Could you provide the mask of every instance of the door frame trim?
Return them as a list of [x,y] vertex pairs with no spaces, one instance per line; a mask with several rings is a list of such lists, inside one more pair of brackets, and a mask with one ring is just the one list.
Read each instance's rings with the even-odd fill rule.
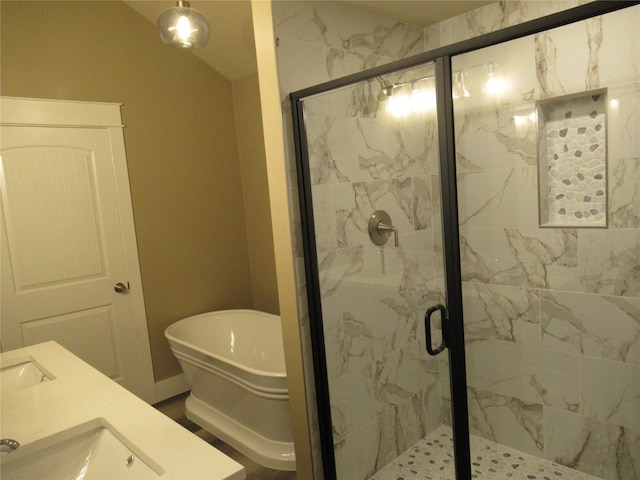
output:
[[454,448],[466,458],[455,460],[457,480],[471,479],[469,449],[463,318],[460,273],[459,237],[457,218],[457,194],[451,72],[451,57],[520,38],[640,4],[639,0],[595,0],[595,1],[499,30],[316,85],[290,93],[289,97],[292,110],[292,126],[296,160],[301,226],[314,373],[324,476],[326,480],[336,479],[336,471],[326,359],[322,321],[321,302],[308,154],[304,118],[303,99],[380,76],[436,61],[436,72],[444,82],[437,88],[438,106],[438,124],[444,126],[439,136],[442,195],[454,202],[447,207],[443,204],[443,232],[445,239],[445,260],[447,268],[447,297],[448,321],[447,340],[449,344],[450,374],[452,392]]
[[118,201],[117,208],[122,228],[122,238],[125,266],[131,289],[130,300],[137,359],[139,396],[148,403],[155,403],[156,396],[151,353],[136,237],[123,131],[120,108],[122,104],[112,103],[72,101],[16,97],[0,97],[0,119],[2,126],[90,128],[107,129],[112,155],[116,194]]

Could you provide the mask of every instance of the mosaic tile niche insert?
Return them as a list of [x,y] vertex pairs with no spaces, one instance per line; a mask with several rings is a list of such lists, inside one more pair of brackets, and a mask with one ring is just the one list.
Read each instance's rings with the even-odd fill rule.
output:
[[538,129],[538,156],[540,225],[551,227],[607,227],[607,182],[606,115],[606,88],[573,95],[542,100],[537,102]]

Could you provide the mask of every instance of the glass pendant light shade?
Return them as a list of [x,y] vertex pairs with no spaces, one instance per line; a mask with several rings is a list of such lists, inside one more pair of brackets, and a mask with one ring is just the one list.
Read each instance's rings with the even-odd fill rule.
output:
[[157,24],[160,35],[164,43],[172,47],[187,49],[197,49],[203,47],[208,42],[210,35],[210,26],[205,16],[197,10],[190,7],[189,1],[179,0],[176,7],[170,8],[161,13],[158,19]]

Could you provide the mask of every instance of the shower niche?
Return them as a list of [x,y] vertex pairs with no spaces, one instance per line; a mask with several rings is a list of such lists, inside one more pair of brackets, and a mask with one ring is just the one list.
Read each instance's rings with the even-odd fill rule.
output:
[[538,139],[538,161],[539,223],[541,227],[607,227],[607,150],[606,119],[607,93],[605,88],[576,94],[546,99],[536,102]]

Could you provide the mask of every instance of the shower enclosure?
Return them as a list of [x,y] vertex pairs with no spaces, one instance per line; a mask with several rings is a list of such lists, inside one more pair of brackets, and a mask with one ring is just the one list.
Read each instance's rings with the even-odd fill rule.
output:
[[[452,478],[465,479],[491,473],[508,477],[529,458],[550,460],[570,469],[552,465],[556,475],[580,479],[581,472],[605,479],[640,479],[640,85],[640,6],[635,2],[594,2],[291,94],[292,102],[324,476],[341,479]],[[503,464],[484,465],[487,450],[498,453]]]

